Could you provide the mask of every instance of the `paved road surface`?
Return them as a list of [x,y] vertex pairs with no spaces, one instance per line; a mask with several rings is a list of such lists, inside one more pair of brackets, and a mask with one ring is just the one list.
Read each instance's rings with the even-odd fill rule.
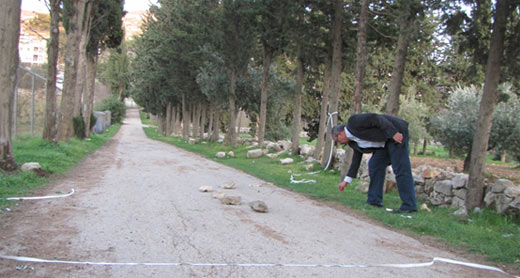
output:
[[[66,193],[73,187],[77,192],[70,197],[43,201],[24,201],[13,207],[11,212],[0,214],[0,254],[63,260],[101,262],[152,262],[229,263],[339,264],[367,264],[416,263],[430,261],[434,256],[466,261],[464,257],[426,245],[410,237],[373,224],[345,210],[339,210],[292,192],[266,184],[261,180],[228,167],[163,143],[147,139],[143,132],[136,110],[130,110],[120,132],[102,148],[88,158],[70,173],[34,194],[47,194]],[[441,263],[421,268],[323,268],[207,266],[96,266],[26,263],[0,259],[0,277],[281,277],[507,277],[497,273]],[[235,182],[238,189],[225,191],[231,195],[240,195],[243,201],[242,206],[224,206],[209,193],[198,192],[200,186],[212,186],[216,189],[225,182]],[[253,212],[246,204],[255,200],[264,200],[268,205],[271,212],[264,214]]]

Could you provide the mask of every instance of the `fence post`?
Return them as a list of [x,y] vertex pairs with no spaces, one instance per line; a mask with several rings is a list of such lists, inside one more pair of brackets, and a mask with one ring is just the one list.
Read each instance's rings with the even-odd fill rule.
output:
[[18,85],[16,85],[14,93],[14,98],[13,115],[13,124],[12,137],[15,138],[17,137],[17,99],[18,89]]
[[32,88],[32,92],[31,107],[31,114],[30,125],[31,137],[34,136],[34,121],[35,107],[34,109],[35,103],[35,80],[34,75],[31,75],[32,79],[32,85],[31,83]]

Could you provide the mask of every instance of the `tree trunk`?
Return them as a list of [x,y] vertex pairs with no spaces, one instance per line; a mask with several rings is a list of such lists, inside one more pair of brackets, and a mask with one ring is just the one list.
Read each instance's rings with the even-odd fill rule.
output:
[[423,146],[423,155],[426,155],[426,149],[428,144],[428,140],[426,139],[424,139]]
[[357,114],[361,112],[361,106],[363,83],[365,75],[366,61],[366,45],[368,12],[368,8],[370,0],[362,0],[358,31],[357,34],[356,66],[355,79],[355,86],[353,100],[353,114]]
[[208,140],[211,135],[213,131],[213,120],[215,108],[215,105],[212,103],[210,103],[209,107],[209,112],[208,129]]
[[183,125],[182,135],[183,139],[187,139],[189,135],[189,122],[190,117],[188,113],[188,109],[187,106],[185,93],[183,93],[182,98],[182,127]]
[[[339,103],[340,83],[342,59],[342,40],[341,33],[343,13],[343,0],[336,0],[335,7],[335,13],[332,33],[333,39],[332,52],[331,84],[330,113],[337,112]],[[324,153],[322,159],[322,168],[326,167],[332,146],[332,140],[331,136],[326,136]],[[334,113],[333,118],[334,123],[337,123],[338,115]],[[331,127],[327,128],[327,134],[330,135]]]
[[200,115],[200,105],[198,104],[193,104],[192,108],[193,110],[193,117],[192,122],[193,126],[192,135],[193,138],[197,137],[199,134]]
[[242,120],[243,111],[238,108],[236,109],[237,113],[237,136],[239,137],[241,132]]
[[231,79],[229,93],[229,100],[228,125],[227,132],[225,140],[226,144],[230,145],[232,148],[236,148],[236,125],[235,98],[236,84],[237,74],[236,69],[232,69],[231,74]]
[[88,137],[90,136],[91,115],[93,112],[93,108],[95,91],[96,73],[98,57],[97,54],[93,56],[87,56],[87,77],[86,92],[84,98],[84,109],[83,114],[85,126],[85,136]]
[[199,137],[202,141],[204,139],[205,129],[207,114],[207,103],[205,102],[204,101],[201,105],[201,113],[200,130]]
[[46,88],[46,97],[45,116],[43,133],[42,138],[47,141],[53,142],[56,141],[57,131],[57,124],[56,115],[57,111],[56,90],[56,84],[57,68],[59,45],[59,32],[60,10],[60,4],[61,0],[49,0],[50,12],[50,37],[48,43],[47,55],[48,55],[47,75]]
[[75,94],[74,99],[73,117],[77,117],[81,114],[82,98],[84,93],[86,89],[87,69],[87,56],[86,45],[88,41],[87,32],[86,30],[83,30],[81,36],[79,47],[79,56],[77,73],[76,84],[76,90]]
[[328,112],[329,101],[330,89],[330,78],[331,62],[329,58],[325,58],[327,59],[324,68],[324,78],[323,82],[324,82],[322,94],[321,108],[320,115],[319,128],[317,140],[314,155],[313,154],[314,159],[319,160],[320,158],[320,154],[323,149],[323,144],[325,139],[325,135],[327,130]]
[[166,107],[166,135],[169,136],[171,135],[171,128],[172,110],[172,106],[170,102],[169,101]]
[[84,14],[85,0],[75,0],[73,6],[74,12],[70,19],[71,25],[67,35],[67,41],[65,53],[65,72],[64,85],[62,93],[61,107],[58,119],[59,120],[58,133],[57,137],[59,141],[68,141],[73,134],[72,121],[76,88],[78,62],[79,56],[79,43],[81,36],[81,29],[83,16]]
[[291,155],[298,155],[299,151],[299,144],[301,128],[301,116],[302,104],[303,84],[303,61],[300,55],[300,45],[298,50],[297,67],[297,86],[295,94],[295,106],[293,116],[293,131],[292,138]]
[[181,116],[182,109],[182,105],[177,104],[176,109],[176,134],[177,136],[181,134],[182,132],[181,127],[182,129],[182,114]]
[[473,140],[471,155],[467,196],[465,204],[468,210],[481,206],[484,193],[484,189],[483,174],[485,167],[486,152],[488,147],[488,142],[492,124],[493,113],[498,97],[498,91],[497,89],[500,78],[500,69],[503,52],[505,31],[508,15],[509,0],[498,0],[496,6],[496,11],[493,26],[493,32],[491,36],[491,40],[489,54],[486,71],[485,82],[479,112],[479,117]]
[[12,109],[14,95],[17,79],[17,72],[19,61],[18,45],[20,32],[20,26],[21,0],[2,0],[0,3],[0,42],[2,54],[0,56],[0,169],[8,171],[12,171],[18,168],[12,151],[11,134]]
[[215,142],[219,140],[219,135],[220,127],[219,129],[220,123],[220,109],[217,107],[215,107],[213,119],[213,131],[211,136],[210,139],[211,142]]
[[177,105],[172,104],[171,121],[171,136],[175,136],[177,133]]
[[410,4],[406,4],[408,8],[403,11],[404,15],[401,15],[399,36],[397,46],[397,51],[392,72],[392,76],[388,94],[387,99],[385,111],[388,114],[396,116],[399,110],[399,98],[401,90],[402,85],[407,54],[409,44],[409,40],[410,34],[412,30],[412,25],[414,21],[415,16],[408,15],[410,12]]
[[263,69],[263,74],[261,94],[260,113],[259,112],[260,118],[258,132],[258,145],[261,149],[264,144],[264,140],[266,125],[266,119],[267,105],[269,76],[271,60],[272,53],[270,53],[264,46]]

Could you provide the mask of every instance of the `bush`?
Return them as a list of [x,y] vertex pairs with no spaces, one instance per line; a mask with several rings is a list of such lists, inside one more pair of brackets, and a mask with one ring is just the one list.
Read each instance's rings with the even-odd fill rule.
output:
[[126,113],[126,108],[125,104],[116,97],[112,95],[103,100],[101,104],[95,108],[98,111],[104,111],[109,110],[111,113],[111,119],[112,123],[121,123]]
[[84,139],[85,137],[85,126],[83,118],[81,115],[80,115],[73,118],[73,127],[75,136],[80,139]]

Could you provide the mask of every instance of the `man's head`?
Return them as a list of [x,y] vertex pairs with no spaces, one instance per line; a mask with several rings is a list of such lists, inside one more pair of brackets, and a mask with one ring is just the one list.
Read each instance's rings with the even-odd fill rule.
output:
[[331,131],[331,135],[333,140],[340,143],[341,144],[347,144],[351,141],[347,138],[345,131],[346,125],[337,125],[333,127]]

